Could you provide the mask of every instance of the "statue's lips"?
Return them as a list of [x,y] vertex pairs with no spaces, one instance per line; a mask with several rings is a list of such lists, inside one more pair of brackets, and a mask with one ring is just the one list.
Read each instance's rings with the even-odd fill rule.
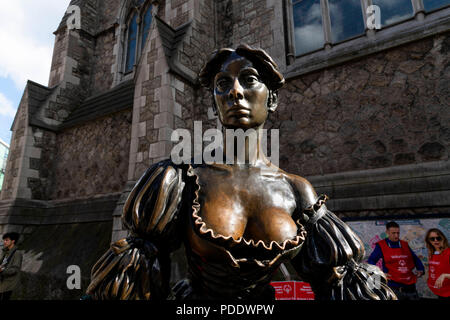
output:
[[227,115],[246,116],[250,115],[251,111],[251,110],[240,105],[234,105],[228,110],[227,111]]

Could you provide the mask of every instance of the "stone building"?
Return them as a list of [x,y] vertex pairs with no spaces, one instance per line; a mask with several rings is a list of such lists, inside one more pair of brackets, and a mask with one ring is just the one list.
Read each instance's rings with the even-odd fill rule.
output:
[[7,158],[9,150],[9,144],[8,144],[1,139],[0,140],[0,193],[2,188],[4,176],[6,168]]
[[[421,217],[448,217],[450,212],[450,108],[449,84],[450,0],[404,0],[392,2],[377,0],[338,1],[331,0],[74,0],[70,3],[80,9],[68,11],[55,31],[55,42],[48,86],[28,81],[12,127],[13,134],[0,204],[0,233],[12,230],[22,233],[21,248],[25,250],[22,287],[15,295],[19,298],[78,298],[89,282],[90,268],[111,242],[125,236],[120,219],[122,205],[131,187],[149,165],[169,156],[173,144],[170,140],[172,131],[177,128],[193,129],[195,121],[202,121],[203,130],[217,125],[209,110],[212,103],[209,93],[198,85],[197,73],[214,48],[245,43],[263,48],[275,59],[286,78],[286,86],[280,90],[280,105],[267,124],[267,129],[279,129],[281,168],[308,178],[319,192],[330,196],[329,207],[344,219],[357,219]],[[82,290],[69,290],[66,285],[69,265],[79,265],[81,272]],[[183,274],[181,262],[175,266],[175,274]]]

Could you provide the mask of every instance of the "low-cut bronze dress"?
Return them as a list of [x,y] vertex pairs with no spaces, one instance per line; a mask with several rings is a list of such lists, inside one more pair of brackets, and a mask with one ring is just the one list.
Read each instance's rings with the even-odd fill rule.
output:
[[[269,283],[274,273],[283,261],[290,261],[302,279],[310,283],[317,299],[345,300],[352,299],[396,299],[388,287],[383,273],[376,267],[360,262],[364,254],[364,246],[350,228],[325,207],[326,196],[316,196],[307,184],[303,185],[282,171],[259,173],[261,185],[270,189],[273,184],[272,198],[280,197],[286,210],[280,213],[272,209],[267,221],[258,221],[258,211],[254,217],[243,222],[234,216],[228,217],[224,211],[235,205],[232,200],[221,203],[214,203],[217,217],[226,217],[224,228],[220,225],[208,225],[208,211],[212,212],[206,185],[216,182],[207,178],[213,172],[217,179],[227,175],[226,169],[213,165],[177,165],[166,159],[150,167],[136,184],[125,203],[122,217],[124,225],[130,232],[130,237],[115,242],[92,269],[92,280],[87,292],[93,299],[240,299],[248,300],[274,299],[274,292]],[[189,273],[187,278],[170,288],[170,253],[179,248],[183,242],[185,247]],[[270,239],[279,239],[279,235],[270,230],[283,230],[296,228],[296,235],[281,242]],[[240,238],[222,233],[227,224],[242,229]],[[251,235],[264,231],[268,239],[252,239]],[[380,280],[377,286],[371,285],[370,276]],[[259,209],[257,203],[243,204]],[[270,229],[275,223],[276,229]],[[254,232],[247,232],[252,227]]]

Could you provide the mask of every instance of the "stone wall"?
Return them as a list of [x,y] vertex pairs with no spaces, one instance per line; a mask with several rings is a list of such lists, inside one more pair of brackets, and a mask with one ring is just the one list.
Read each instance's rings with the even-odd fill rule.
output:
[[[219,22],[218,43],[222,42],[227,45],[235,46],[240,43],[245,43],[252,46],[258,46],[264,48],[269,48],[273,46],[274,41],[273,26],[271,22],[275,17],[275,8],[269,4],[268,0],[250,1],[238,1],[227,0],[223,1],[219,1],[218,15],[223,16],[223,20]],[[230,25],[229,20],[233,23]]]
[[216,48],[215,20],[214,19],[216,7],[214,1],[200,0],[202,1],[190,1],[190,7],[192,7],[193,13],[191,14],[192,24],[191,30],[179,50],[179,59],[180,63],[191,69],[197,74],[205,62],[209,57],[210,53]]
[[[161,87],[161,83],[163,70],[167,65],[164,60],[161,44],[157,45],[157,40],[153,32],[150,36],[150,45],[147,52],[143,52],[147,68],[141,67],[143,71],[139,73],[138,80],[135,91],[135,99],[133,113],[133,124],[135,128],[131,143],[131,155],[134,155],[136,166],[130,169],[129,180],[136,180],[148,167],[151,163],[149,156],[150,148],[151,143],[157,142],[159,133],[158,126],[166,124],[162,120],[160,115],[157,120],[154,118],[160,113],[159,98],[159,90],[156,94],[156,90]],[[155,30],[154,23],[151,30]],[[165,122],[171,121],[167,118]],[[155,125],[156,120],[159,124]]]
[[107,29],[111,26],[117,23],[116,19],[117,19],[120,8],[125,1],[121,0],[120,1],[116,0],[101,0],[97,1],[98,9],[98,27],[97,29],[99,33]]
[[285,67],[285,54],[284,49],[285,45],[284,38],[284,32],[283,1],[269,0],[239,1],[233,0],[218,0],[216,7],[217,16],[216,20],[217,26],[217,38],[216,43],[217,47],[235,47],[242,43],[261,48],[267,51],[282,69]]
[[189,10],[188,5],[193,2],[190,0],[170,0],[172,1],[165,0],[167,1],[161,2],[161,6],[164,6],[164,11],[160,13],[164,13],[163,18],[171,27],[175,29],[182,25],[186,23],[192,19],[193,14],[192,10]]
[[28,93],[25,91],[17,111],[12,128],[13,131],[11,140],[10,149],[8,156],[5,174],[2,189],[0,193],[0,200],[10,199],[16,196],[14,192],[19,182],[19,176],[21,165],[21,161],[24,154],[25,133],[26,133],[28,117],[27,118],[28,106]]
[[450,79],[448,50],[450,38],[449,33],[421,40],[407,45],[382,52],[342,65],[311,73],[296,79],[290,79],[280,93],[280,106],[268,123],[266,127],[280,129],[280,165],[288,171],[303,175],[318,175],[353,170],[358,170],[449,159],[450,136],[449,95],[448,83]]
[[117,20],[123,1],[101,0],[103,1],[98,1],[98,25],[96,37],[96,43],[94,55],[94,62],[92,68],[93,80],[92,95],[103,92],[111,88],[114,80],[113,69],[113,65],[121,62],[117,61],[117,51],[114,51],[114,48],[120,40],[116,35],[116,30],[120,28]]
[[95,38],[93,36],[97,19],[95,1],[91,0],[79,2],[74,0],[70,3],[81,6],[82,30],[67,30],[66,23],[67,15],[65,15],[59,27],[55,33],[55,43],[49,81],[50,90],[47,97],[39,101],[38,105],[33,106],[33,110],[28,110],[27,137],[25,148],[25,161],[22,165],[24,176],[19,187],[20,198],[47,200],[51,198],[51,189],[55,186],[54,173],[49,169],[56,166],[53,162],[58,145],[56,143],[56,134],[58,128],[92,91],[92,68],[94,57]]
[[[130,111],[124,111],[107,117],[98,119],[85,124],[65,130],[57,136],[57,142],[58,147],[52,168],[55,179],[50,193],[52,199],[80,198],[117,192],[121,192],[127,180],[127,174],[130,139],[130,129],[131,115]],[[49,165],[44,162],[43,167]]]
[[104,92],[112,87],[113,79],[113,75],[111,71],[111,66],[115,63],[116,57],[113,50],[117,40],[114,29],[108,29],[100,34],[96,39],[96,43],[94,55],[94,63],[92,67],[93,79],[92,93],[93,95]]
[[53,87],[60,83],[63,77],[63,73],[64,59],[65,53],[67,50],[68,40],[63,33],[55,33],[55,40],[53,50],[53,54],[49,82],[48,86]]
[[31,127],[33,143],[34,147],[42,150],[40,156],[35,158],[31,157],[29,160],[29,169],[38,171],[38,176],[36,177],[28,178],[28,186],[31,191],[31,199],[42,200],[46,200],[50,199],[50,193],[55,180],[55,173],[52,169],[56,153],[56,134],[53,132],[45,130],[35,127]]
[[[79,300],[84,294],[90,282],[90,273],[93,266],[98,259],[109,248],[112,226],[111,222],[93,222],[89,223],[80,223],[33,226],[23,226],[21,232],[22,236],[17,247],[23,252],[23,260],[19,288],[13,292],[12,300]],[[67,272],[69,266],[79,266],[81,278],[81,289],[68,289],[67,280],[72,273]]]
[[[153,23],[150,33],[149,42],[143,52],[143,58],[135,76],[136,81],[135,100],[133,115],[133,131],[132,135],[129,180],[137,180],[151,164],[169,156],[172,145],[170,138],[173,129],[178,128],[192,129],[194,109],[197,95],[195,85],[179,76],[169,72],[169,64],[157,26]],[[172,57],[185,68],[197,74],[206,58],[214,48],[214,25],[211,17],[214,13],[214,7],[212,1],[202,1],[184,0],[180,1],[160,1],[158,14],[160,18],[174,29],[178,28],[191,21],[189,29],[178,48],[176,57]]]

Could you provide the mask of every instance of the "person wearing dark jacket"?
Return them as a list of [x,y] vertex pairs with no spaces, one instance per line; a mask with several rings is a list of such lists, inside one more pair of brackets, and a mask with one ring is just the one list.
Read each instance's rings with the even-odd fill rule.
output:
[[5,300],[9,300],[11,296],[13,291],[17,286],[19,282],[20,272],[23,257],[21,252],[17,250],[16,243],[19,238],[19,234],[14,232],[3,234],[3,244],[4,244],[0,259],[0,301]]
[[[375,247],[368,260],[368,263],[374,265],[382,258],[383,271],[388,276],[388,285],[396,294],[399,300],[419,300],[416,285],[417,278],[424,274],[424,266],[418,257],[411,249],[406,241],[400,240],[400,230],[399,225],[395,222],[390,222],[386,224],[386,232],[389,238],[377,242]],[[416,273],[413,272],[415,267]]]

